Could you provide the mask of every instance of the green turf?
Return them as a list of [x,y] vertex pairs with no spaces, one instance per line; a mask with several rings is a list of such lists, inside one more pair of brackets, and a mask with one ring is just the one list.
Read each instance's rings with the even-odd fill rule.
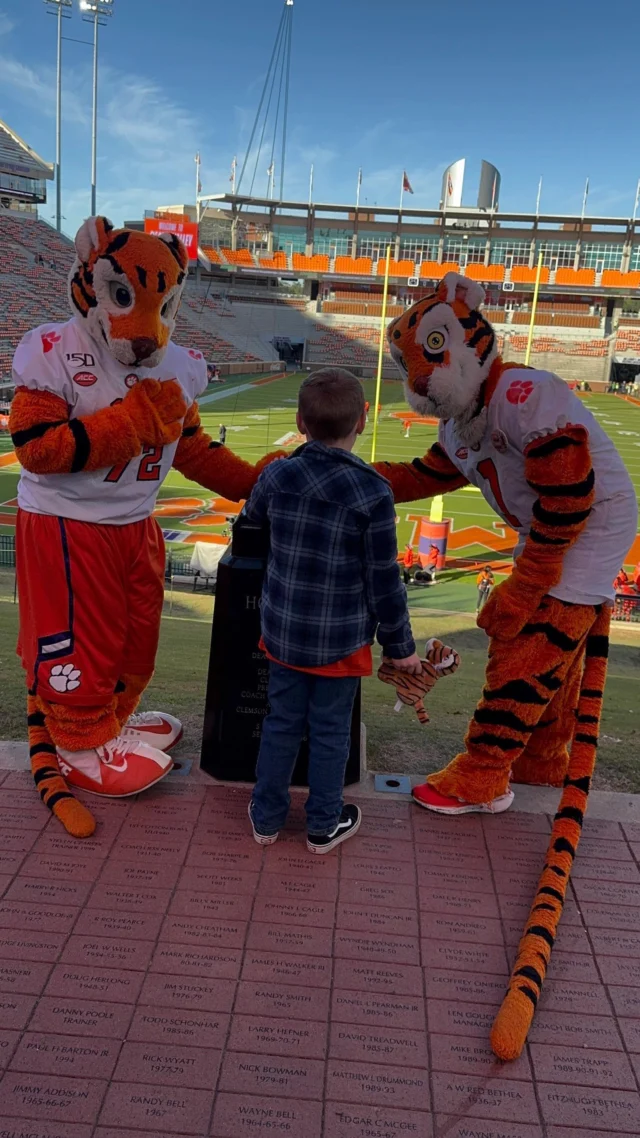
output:
[[[364,715],[369,731],[369,764],[374,769],[421,772],[438,767],[459,748],[467,721],[480,691],[486,656],[486,638],[474,626],[475,589],[473,572],[452,571],[442,575],[434,589],[410,588],[409,597],[416,636],[426,639],[430,635],[448,636],[463,653],[463,668],[457,676],[440,683],[428,701],[433,724],[423,729],[410,711],[393,714],[393,694],[374,679],[364,682]],[[212,605],[211,597],[176,590],[171,611],[167,600],[157,672],[148,697],[185,717],[188,747],[194,749],[199,744]],[[255,460],[277,444],[286,433],[295,430],[295,405],[300,376],[293,376],[239,392],[247,377],[234,377],[233,389],[225,388],[223,398],[202,405],[204,427],[216,438],[220,422],[228,426],[227,442],[242,456]],[[600,751],[598,785],[611,789],[640,791],[640,775],[635,758],[637,746],[637,687],[640,664],[640,634],[632,628],[616,627]],[[0,679],[3,698],[0,737],[24,737],[22,677],[13,650],[16,627],[12,574],[0,574]],[[408,459],[424,453],[435,437],[435,428],[414,425],[407,441],[401,422],[391,416],[405,407],[400,383],[388,382],[382,385],[377,455],[381,458]],[[587,404],[619,448],[636,487],[640,493],[640,409],[614,396],[589,396]],[[490,530],[500,523],[478,492],[460,491],[445,498],[446,515],[453,518],[455,529],[476,525]],[[160,500],[186,495],[209,503],[210,496],[173,470],[160,491]],[[398,539],[401,545],[414,535],[410,515],[429,514],[427,501],[399,507]],[[169,530],[221,530],[223,523],[194,527],[183,517],[162,517],[162,525]],[[15,496],[17,472],[0,469],[0,503]],[[371,458],[371,421],[356,450],[365,459]],[[366,397],[373,407],[375,400],[374,382],[365,382]],[[463,551],[470,556],[484,556],[479,546]],[[0,454],[9,449],[7,437],[0,436]],[[207,394],[217,394],[218,388],[212,386]],[[0,525],[0,533],[13,531]]]

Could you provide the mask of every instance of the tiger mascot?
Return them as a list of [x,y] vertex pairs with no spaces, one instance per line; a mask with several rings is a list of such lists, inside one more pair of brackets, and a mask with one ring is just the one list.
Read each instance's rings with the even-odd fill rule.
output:
[[42,325],[26,334],[15,353],[12,376],[17,390],[11,407],[10,430],[21,466],[16,537],[20,622],[18,649],[28,680],[28,726],[32,771],[39,794],[70,834],[83,838],[94,832],[96,821],[70,788],[118,798],[144,790],[168,774],[174,764],[166,752],[182,735],[181,722],[166,713],[134,713],[154,670],[164,592],[164,548],[162,532],[152,515],[159,490],[171,469],[235,502],[248,496],[266,459],[253,467],[202,431],[196,399],[207,387],[207,369],[202,353],[176,346],[171,339],[188,269],[187,251],[174,235],[153,236],[112,226],[106,218],[94,217],[85,222],[75,238],[76,258],[68,281],[73,318],[66,323]]
[[519,533],[512,574],[494,590],[477,619],[490,638],[485,686],[465,739],[465,751],[412,792],[418,805],[443,814],[505,811],[514,801],[510,781],[564,787],[551,835],[545,866],[520,946],[507,993],[492,1032],[492,1046],[499,1059],[514,1059],[522,1050],[544,980],[581,831],[595,759],[606,670],[613,581],[637,534],[637,503],[632,483],[614,446],[592,415],[562,380],[550,373],[504,363],[498,355],[494,331],[478,310],[485,297],[481,285],[449,272],[433,295],[423,298],[388,327],[389,350],[404,379],[406,398],[414,411],[440,419],[439,438],[425,456],[408,463],[379,463],[376,468],[391,482],[396,502],[408,502],[475,485],[507,525]]
[[403,705],[413,707],[420,723],[426,726],[429,722],[429,716],[424,704],[424,700],[440,678],[454,673],[460,665],[460,658],[458,653],[433,637],[427,642],[420,675],[415,675],[398,670],[392,660],[386,660],[380,665],[377,675],[381,681],[391,685],[396,689],[397,699],[395,710],[400,711]]

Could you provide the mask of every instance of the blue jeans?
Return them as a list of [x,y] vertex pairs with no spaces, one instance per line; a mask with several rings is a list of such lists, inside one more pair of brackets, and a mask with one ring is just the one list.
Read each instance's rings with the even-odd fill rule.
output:
[[357,677],[334,678],[311,675],[270,662],[269,697],[270,711],[264,721],[257,767],[257,779],[252,798],[253,821],[258,831],[267,834],[278,832],[285,823],[290,803],[289,787],[302,739],[307,728],[309,741],[309,795],[306,805],[308,833],[315,835],[327,835],[335,828],[342,810],[345,768],[349,752],[352,712],[359,681]]

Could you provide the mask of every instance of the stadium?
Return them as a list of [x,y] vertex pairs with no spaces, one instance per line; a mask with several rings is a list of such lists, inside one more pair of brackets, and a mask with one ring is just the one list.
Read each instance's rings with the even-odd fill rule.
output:
[[[37,153],[12,122],[0,121],[0,645],[0,931],[0,1134],[76,1138],[237,1138],[252,1131],[310,1138],[613,1138],[640,1133],[640,781],[637,758],[640,532],[620,565],[610,641],[598,632],[604,605],[543,594],[516,636],[546,637],[560,661],[542,671],[525,650],[521,673],[493,691],[486,677],[488,637],[477,624],[481,577],[511,583],[520,525],[506,507],[496,515],[475,485],[394,506],[398,552],[418,654],[446,651],[444,669],[461,670],[427,692],[428,717],[413,691],[363,674],[352,714],[346,784],[364,815],[361,834],[334,857],[308,859],[303,793],[311,715],[293,773],[292,810],[282,831],[260,835],[247,805],[267,702],[260,608],[266,553],[238,522],[244,502],[210,491],[171,467],[152,511],[165,536],[157,545],[160,646],[141,707],[161,705],[179,718],[169,777],[117,799],[73,783],[61,743],[32,739],[47,726],[37,698],[38,668],[75,651],[72,572],[64,518],[42,515],[59,525],[70,631],[40,637],[25,726],[25,686],[17,655],[18,450],[67,422],[49,418],[16,433],[14,354],[26,332],[45,322],[69,321],[73,236],[63,230],[60,132],[54,163]],[[502,209],[503,175],[492,160],[451,159],[431,206],[414,206],[410,170],[398,169],[399,203],[362,203],[360,170],[352,200],[315,200],[313,165],[307,195],[286,196],[285,177],[293,0],[286,0],[244,160],[204,193],[198,152],[193,197],[152,197],[112,221],[131,231],[182,240],[179,285],[186,281],[172,339],[208,370],[195,406],[212,451],[257,462],[274,449],[292,454],[304,442],[296,418],[301,380],[331,365],[350,370],[363,384],[368,422],[353,451],[365,460],[415,461],[439,439],[439,420],[411,409],[384,333],[453,271],[485,291],[482,313],[492,325],[502,360],[559,376],[613,443],[640,499],[640,189],[631,216],[592,212],[586,183],[582,212],[535,212]],[[548,736],[565,713],[578,744],[598,750],[597,770],[557,780],[519,779],[513,811],[498,819],[493,800],[458,798],[460,818],[415,809],[410,795],[459,750],[467,722],[474,723],[507,754],[516,746],[507,732]],[[541,987],[549,975],[525,1050],[503,1055],[488,1040],[511,973]],[[596,461],[562,484],[527,481],[542,499],[560,498],[571,525],[585,526]],[[97,155],[98,29],[113,0],[80,0],[95,33],[91,204],[100,210]],[[67,798],[94,812],[96,830],[79,833],[47,814]],[[558,608],[593,610],[585,632],[535,616],[550,601]],[[537,552],[568,544],[540,509]],[[587,682],[609,651],[606,696],[600,722],[590,703],[601,703],[606,680]],[[489,661],[517,654],[493,631]],[[127,469],[122,465],[64,466],[63,479],[79,472]],[[97,413],[138,394],[137,374],[117,379],[130,390]],[[254,193],[257,173],[270,153],[267,194]],[[536,935],[537,959],[518,968],[528,935]],[[175,442],[198,433],[182,411]],[[66,0],[46,0],[58,18],[58,49]],[[53,768],[72,791],[46,791]],[[583,828],[581,850],[556,827]],[[455,453],[464,462],[479,448],[470,437]],[[127,685],[105,685],[115,708]],[[106,602],[102,627],[119,618]],[[506,698],[521,701],[498,722]],[[43,596],[56,588],[46,566]],[[537,991],[517,990],[536,1009]],[[55,190],[55,227],[47,220]]]

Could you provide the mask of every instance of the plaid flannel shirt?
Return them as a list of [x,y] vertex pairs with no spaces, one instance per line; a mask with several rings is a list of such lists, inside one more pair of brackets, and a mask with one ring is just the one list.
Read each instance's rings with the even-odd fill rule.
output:
[[406,592],[398,568],[394,502],[389,483],[371,467],[349,452],[313,441],[299,448],[290,458],[273,462],[262,472],[244,511],[250,521],[270,526],[270,547],[262,597],[261,617],[263,637],[270,655],[293,667],[319,667],[343,659],[374,640],[376,635],[387,657],[404,658],[416,651],[408,616]]

